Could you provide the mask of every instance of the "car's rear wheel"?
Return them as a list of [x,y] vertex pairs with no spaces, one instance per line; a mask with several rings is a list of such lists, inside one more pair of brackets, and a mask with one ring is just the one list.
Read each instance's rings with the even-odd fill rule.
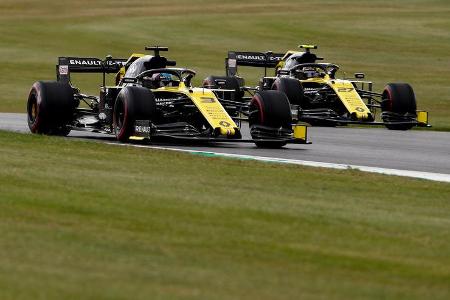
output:
[[301,107],[305,107],[305,102],[304,91],[302,86],[299,80],[291,78],[279,77],[274,82],[272,85],[272,90],[276,90],[285,93],[291,104],[298,105]]
[[222,97],[226,100],[231,100],[240,101],[244,95],[244,91],[241,90],[241,87],[244,86],[244,79],[239,77],[219,76],[209,76],[203,80],[203,86],[206,88],[231,90],[235,91],[231,93],[229,92],[224,92]]
[[[269,91],[258,91],[253,97],[250,103],[249,112],[249,125],[252,132],[252,126],[262,126],[270,128],[275,132],[283,129],[288,131],[292,130],[292,118],[289,100],[285,94],[277,91],[267,90]],[[276,141],[277,137],[274,135],[274,140],[270,141],[258,140],[260,137],[252,134],[252,138],[255,139],[255,143],[258,147],[271,148],[279,148],[287,144],[287,140]]]
[[27,106],[27,120],[29,128],[32,133],[43,134],[67,136],[70,131],[70,123],[73,119],[75,109],[77,104],[74,98],[73,90],[69,84],[57,82],[50,82],[38,81],[33,84],[28,97]]
[[156,112],[156,103],[154,95],[150,90],[142,87],[125,87],[119,92],[114,106],[113,123],[114,131],[117,139],[122,142],[127,142],[134,133],[135,120],[152,120]]
[[[381,108],[386,117],[384,120],[389,120],[395,119],[396,114],[401,118],[405,117],[410,119],[416,117],[416,101],[414,92],[412,88],[409,84],[405,83],[388,83],[384,89],[382,96]],[[410,124],[385,124],[386,127],[391,130],[406,130],[410,129],[415,125],[412,123]],[[390,116],[393,114],[394,118]]]

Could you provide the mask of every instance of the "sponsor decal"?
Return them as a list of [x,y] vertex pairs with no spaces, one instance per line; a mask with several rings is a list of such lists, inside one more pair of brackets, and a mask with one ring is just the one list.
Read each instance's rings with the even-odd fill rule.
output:
[[354,90],[354,88],[338,88],[338,92],[350,92]]
[[172,103],[178,99],[180,98],[155,98],[155,101],[157,105],[167,105],[174,104]]
[[70,59],[69,62],[70,65],[88,66],[101,66],[101,62],[100,60],[86,59]]
[[137,83],[138,80],[135,78],[129,78],[125,77],[124,79],[123,77],[123,83]]
[[135,132],[138,133],[150,133],[151,129],[151,127],[150,126],[146,126],[136,125],[135,128]]
[[219,124],[220,125],[224,127],[230,127],[231,125],[229,122],[225,121],[220,121]]
[[281,60],[281,57],[271,56],[270,57],[269,55],[268,60],[272,62],[273,61],[277,62]]
[[[266,57],[265,55],[247,54],[237,54],[236,56],[237,60],[249,60],[265,62],[266,61]],[[275,56],[270,55],[268,56],[267,57],[267,61],[274,62],[278,61],[282,58]],[[232,60],[229,60],[229,64],[230,62]]]
[[215,99],[210,97],[201,97],[201,102],[204,103],[214,103],[215,101]]
[[[99,59],[91,58],[93,59],[83,58],[73,58],[69,59],[69,65],[74,66],[102,66],[103,61]],[[123,66],[124,62],[120,60],[116,60],[112,59],[114,60],[109,60],[105,61],[108,66],[119,65]]]
[[60,65],[59,68],[59,74],[62,75],[68,75],[69,70],[68,65]]
[[239,54],[236,56],[238,60],[252,60],[265,61],[265,56],[261,55],[247,55]]
[[359,112],[365,112],[365,110],[361,107],[356,107],[355,110]]
[[236,59],[229,59],[228,62],[228,66],[231,68],[236,68],[237,64],[237,63]]

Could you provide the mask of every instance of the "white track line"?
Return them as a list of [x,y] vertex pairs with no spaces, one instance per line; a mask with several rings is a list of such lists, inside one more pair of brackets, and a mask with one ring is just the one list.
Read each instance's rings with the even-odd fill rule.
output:
[[352,169],[366,172],[382,174],[417,178],[443,182],[450,182],[450,174],[437,173],[417,171],[393,169],[376,167],[364,166],[345,164],[341,164],[290,159],[267,157],[248,155],[226,153],[194,150],[182,149],[167,147],[144,145],[123,144],[113,143],[107,143],[112,145],[127,146],[141,148],[147,148],[159,150],[164,150],[182,152],[201,155],[232,158],[239,159],[243,159],[261,161],[265,162],[282,163],[307,166],[328,168],[345,170],[346,169]]

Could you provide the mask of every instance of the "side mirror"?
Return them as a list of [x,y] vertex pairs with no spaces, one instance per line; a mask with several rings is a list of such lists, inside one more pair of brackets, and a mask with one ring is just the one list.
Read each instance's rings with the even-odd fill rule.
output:
[[360,79],[364,79],[365,78],[365,74],[363,73],[356,73],[354,74],[355,78]]
[[194,76],[194,74],[188,74],[184,79],[185,86],[190,87],[191,87],[191,81]]

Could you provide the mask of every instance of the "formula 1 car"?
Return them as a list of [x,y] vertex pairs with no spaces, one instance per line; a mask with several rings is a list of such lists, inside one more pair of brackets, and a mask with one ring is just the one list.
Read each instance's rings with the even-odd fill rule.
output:
[[[301,121],[314,125],[329,126],[356,124],[385,125],[388,129],[397,130],[406,130],[416,126],[429,127],[427,111],[416,111],[416,100],[412,87],[405,83],[389,83],[380,94],[372,91],[373,83],[369,81],[363,81],[365,74],[356,72],[355,79],[337,79],[335,76],[340,66],[330,63],[318,63],[317,60],[324,60],[312,53],[310,49],[318,49],[313,45],[299,45],[304,51],[289,51],[285,54],[269,52],[263,53],[230,51],[225,61],[226,69],[226,76],[211,76],[204,80],[204,85],[213,88],[230,88],[236,90],[236,94],[242,97],[244,91],[251,94],[256,91],[277,90],[285,93],[289,99],[294,120]],[[259,67],[263,67],[265,71],[258,87],[254,88],[243,86],[244,81],[237,73],[237,65]],[[275,68],[275,76],[267,77],[267,68]],[[378,112],[380,112],[380,121],[375,121]]]
[[[127,59],[113,59],[110,55],[103,60],[96,58],[60,57],[56,68],[58,81],[48,82],[39,81],[34,83],[29,94],[27,106],[28,124],[32,133],[36,133],[65,136],[72,130],[84,130],[115,135],[119,141],[150,139],[152,140],[165,139],[214,142],[239,141],[252,142],[261,147],[280,147],[288,143],[306,143],[306,128],[293,128],[289,101],[283,93],[276,91],[258,91],[249,103],[244,103],[218,98],[219,93],[209,89],[192,87],[191,81],[196,73],[192,70],[183,68],[175,68],[176,62],[159,55],[161,51],[167,51],[168,47],[145,47],[153,51],[155,55],[133,54]],[[70,73],[103,73],[103,82],[98,96],[82,94],[78,88],[71,84]],[[243,120],[248,121],[252,140],[243,140],[239,126]],[[105,86],[105,74],[116,73],[116,86]],[[268,109],[276,105],[277,109]]]

